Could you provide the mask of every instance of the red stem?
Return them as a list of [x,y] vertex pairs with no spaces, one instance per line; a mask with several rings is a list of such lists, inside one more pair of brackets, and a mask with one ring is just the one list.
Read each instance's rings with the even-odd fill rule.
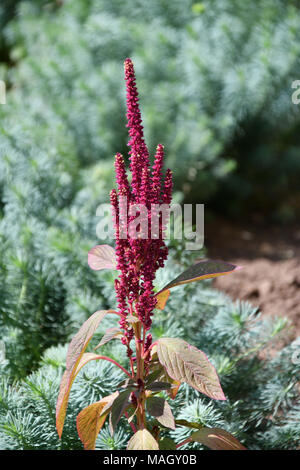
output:
[[113,313],[121,317],[122,317],[121,313],[114,310],[108,310],[108,313]]
[[[137,431],[133,422],[131,422],[133,421],[129,422],[129,424],[134,433],[138,432]],[[129,419],[129,417],[127,412],[125,410],[125,413],[124,413],[127,419],[128,421]]]
[[176,448],[178,448],[190,442],[190,437],[186,439],[182,442],[176,445]]
[[118,367],[130,378],[132,378],[131,374],[117,362],[114,360],[108,357],[104,356],[99,356],[96,358],[106,360],[114,364]]
[[[134,366],[132,356],[130,356],[130,363],[132,375],[132,377],[133,379],[135,375],[134,372]],[[130,315],[134,316],[133,315],[133,309],[132,302],[129,303]]]

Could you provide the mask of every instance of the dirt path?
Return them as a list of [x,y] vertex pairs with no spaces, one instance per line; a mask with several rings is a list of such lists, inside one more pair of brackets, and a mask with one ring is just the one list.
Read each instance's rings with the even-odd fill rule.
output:
[[243,266],[243,270],[239,271],[231,276],[224,276],[217,278],[214,282],[215,287],[225,292],[235,299],[249,300],[254,305],[258,306],[263,314],[289,317],[293,326],[291,333],[292,338],[300,335],[300,226],[287,227],[266,227],[259,225],[239,226],[217,218],[211,223],[207,223],[205,227],[205,243],[210,258],[221,259]]

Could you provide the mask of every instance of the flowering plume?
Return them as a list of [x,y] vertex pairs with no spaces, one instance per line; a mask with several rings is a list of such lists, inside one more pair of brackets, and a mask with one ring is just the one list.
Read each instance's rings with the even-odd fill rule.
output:
[[[127,345],[128,356],[133,355],[129,344],[133,336],[133,330],[126,318],[135,312],[143,327],[144,343],[146,331],[150,329],[151,319],[156,302],[154,296],[153,283],[157,269],[164,266],[168,251],[163,239],[163,230],[161,218],[159,220],[159,234],[155,239],[151,239],[151,216],[158,209],[154,206],[163,203],[169,205],[171,201],[172,185],[172,172],[168,169],[163,183],[163,171],[164,149],[162,145],[158,145],[151,172],[149,154],[144,138],[141,114],[140,110],[133,63],[130,59],[126,59],[124,64],[127,95],[127,116],[129,132],[129,152],[131,179],[130,186],[123,157],[118,153],[115,157],[115,163],[117,190],[111,190],[111,203],[115,216],[116,248],[117,266],[120,272],[119,278],[114,282],[118,301],[118,310],[121,315],[120,326],[124,330],[123,343]],[[128,227],[137,215],[141,223],[137,228],[138,236],[133,237]],[[152,336],[148,335],[145,345],[145,349],[150,348]],[[138,213],[133,214],[133,206],[140,208]],[[146,230],[142,228],[145,221]],[[147,209],[146,215],[142,208]]]

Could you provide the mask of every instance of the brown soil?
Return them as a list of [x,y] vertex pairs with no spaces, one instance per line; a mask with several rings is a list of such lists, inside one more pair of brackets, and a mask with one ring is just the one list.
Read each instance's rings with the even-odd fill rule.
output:
[[300,226],[279,227],[250,225],[239,225],[218,219],[205,225],[205,244],[210,258],[230,261],[244,268],[229,276],[222,276],[214,280],[214,286],[228,294],[233,299],[249,300],[253,305],[258,306],[262,313],[268,315],[288,317],[292,324],[291,333],[292,338],[300,335]]

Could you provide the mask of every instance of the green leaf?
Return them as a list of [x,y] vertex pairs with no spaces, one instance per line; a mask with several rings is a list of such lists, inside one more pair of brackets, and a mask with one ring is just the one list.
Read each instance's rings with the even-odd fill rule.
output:
[[159,441],[159,450],[176,450],[176,445],[174,441],[170,438],[166,437]]
[[175,423],[173,415],[170,406],[167,401],[163,398],[159,397],[149,397],[146,402],[147,410],[151,416],[155,417],[158,422],[164,426],[175,430]]
[[192,266],[182,273],[169,283],[162,289],[156,294],[157,301],[156,308],[163,310],[170,294],[170,289],[176,286],[205,279],[212,278],[230,273],[237,269],[241,269],[240,267],[232,264],[220,261],[206,260],[207,261],[202,261]]
[[162,368],[160,364],[159,363],[159,367],[148,375],[145,379],[145,382],[146,386],[147,386],[152,383],[158,378],[161,376],[163,368]]
[[[59,394],[56,407],[56,426],[58,434],[61,439],[68,402],[71,387],[80,369],[86,362],[82,363],[82,357],[92,337],[103,318],[109,313],[113,313],[114,312],[109,310],[107,311],[102,310],[94,313],[82,326],[70,343],[67,354],[66,369],[61,381]],[[97,358],[95,354],[90,353],[90,360]]]
[[130,404],[128,401],[128,399],[131,393],[134,389],[132,387],[121,392],[114,402],[111,409],[109,426],[111,435],[113,436],[116,427],[121,417],[126,409]]
[[211,398],[219,400],[226,400],[215,369],[209,361],[204,353],[181,339],[173,338],[160,338],[157,342],[157,350],[159,361],[165,368],[169,376],[173,379],[180,382],[184,382]]
[[92,270],[112,269],[116,269],[117,267],[115,250],[111,246],[107,245],[98,245],[91,249],[88,253],[88,264]]
[[111,340],[123,335],[122,331],[115,327],[107,329],[103,337],[100,342],[94,349],[95,350],[107,343]]
[[190,436],[190,440],[201,443],[213,450],[246,450],[246,448],[234,437],[228,432],[222,429],[218,428],[202,428]]
[[152,435],[147,429],[142,429],[144,430],[139,430],[133,435],[129,441],[127,446],[127,450],[159,450],[159,447],[157,442]]
[[117,387],[120,387],[126,389],[130,387],[136,388],[138,387],[136,381],[130,378],[127,378],[118,384]]
[[218,276],[227,274],[241,268],[230,263],[219,261],[205,260],[207,261],[202,261],[192,266],[178,276],[164,287],[160,292],[170,289],[178,285],[189,283],[204,279],[217,277]]
[[181,426],[183,426],[195,429],[201,429],[203,426],[200,424],[196,422],[188,422],[187,420],[181,419],[177,419],[179,420],[175,420],[175,424]]
[[78,434],[81,440],[84,445],[84,450],[94,450],[97,437],[100,431],[103,426],[110,409],[114,401],[118,396],[118,392],[116,392],[109,396],[105,397],[98,402],[92,404],[85,408],[78,414],[76,422],[77,426]]
[[159,382],[154,382],[151,384],[147,386],[147,390],[154,391],[154,392],[158,392],[164,390],[169,390],[167,389],[171,388],[171,384],[167,382],[161,382],[157,381]]

